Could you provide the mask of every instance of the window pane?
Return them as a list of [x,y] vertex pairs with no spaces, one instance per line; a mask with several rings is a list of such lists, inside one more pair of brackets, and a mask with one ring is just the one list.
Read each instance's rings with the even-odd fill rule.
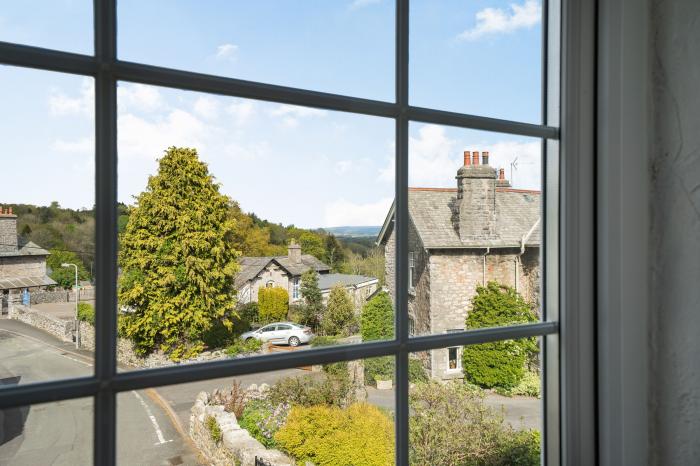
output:
[[17,2],[3,2],[3,7],[0,13],[0,41],[12,42],[29,45],[93,55],[93,18],[92,1],[86,0],[32,0]]
[[[542,418],[542,405],[540,385],[541,374],[537,338],[519,340],[512,340],[473,346],[438,349],[411,355],[409,360],[413,381],[410,391],[409,452],[411,465],[435,464],[446,465],[480,464],[517,464],[540,465]],[[444,379],[438,373],[445,362],[456,360],[457,368],[443,371],[451,380],[439,384],[436,380]],[[432,380],[418,380],[416,375],[423,370]]]
[[[3,159],[3,181],[0,186],[0,295],[2,314],[10,318],[0,320],[0,350],[3,355],[3,376],[21,384],[70,377],[91,375],[93,371],[92,345],[88,334],[79,349],[75,345],[76,312],[83,321],[94,319],[94,202],[93,81],[88,78],[4,66],[0,78],[0,98],[6,110],[0,126],[0,137],[4,142],[6,155]],[[76,284],[79,303],[76,307]]]
[[435,2],[421,0],[411,2],[410,45],[411,60],[410,65],[411,81],[410,98],[413,105],[535,123],[541,123],[542,11],[540,0],[519,0],[512,2],[493,0],[486,2]]
[[301,3],[268,1],[246,2],[211,2],[179,1],[176,8],[170,1],[141,2],[126,0],[118,2],[119,52],[120,59],[268,83],[383,100],[394,100],[394,2],[357,1],[337,2],[318,1]]
[[[513,325],[541,320],[540,301],[540,251],[542,220],[541,191],[541,143],[538,139],[412,123],[410,129],[409,158],[409,214],[408,250],[409,284],[408,309],[415,335],[438,334],[484,327]],[[386,250],[393,249],[394,233],[390,227],[378,238],[381,244],[390,245]],[[393,274],[393,263],[387,259],[387,274]]]
[[345,464],[362,465],[394,465],[394,420],[393,357],[337,363],[225,378],[156,388],[143,391],[118,394],[118,463],[126,465],[158,464],[251,464],[255,456],[276,465],[304,464],[306,460],[318,465],[338,464],[340,457]]
[[[119,281],[121,352],[118,359],[133,367],[151,367],[181,361],[194,362],[279,351],[306,350],[314,346],[393,338],[393,305],[382,287],[392,279],[385,275],[384,251],[374,243],[389,210],[393,194],[393,120],[179,91],[120,82],[118,94],[119,208],[120,274]],[[266,325],[293,322],[303,327],[263,328]]]
[[0,464],[6,465],[29,466],[52,464],[61,465],[85,465],[93,463],[93,398],[81,398],[79,399],[11,408],[0,411],[1,426],[0,433]]

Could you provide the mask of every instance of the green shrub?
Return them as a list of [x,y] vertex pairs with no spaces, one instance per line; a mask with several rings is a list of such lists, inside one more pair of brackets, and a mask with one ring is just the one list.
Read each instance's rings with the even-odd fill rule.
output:
[[218,444],[222,439],[223,434],[217,421],[214,416],[208,416],[205,421],[205,424],[210,434],[211,440]]
[[275,438],[275,434],[286,421],[290,406],[288,403],[283,403],[274,405],[267,400],[255,400],[248,403],[243,412],[242,416],[239,420],[239,425],[250,433],[250,435],[261,443],[267,448],[276,448],[277,444]]
[[540,464],[539,431],[517,431],[504,421],[503,416],[484,404],[483,395],[464,384],[457,382],[443,384],[436,382],[418,384],[411,390],[409,405],[411,412],[411,421],[409,425],[410,465],[436,464],[447,466],[503,466],[510,465],[533,466]]
[[375,406],[365,403],[356,403],[346,409],[330,406],[293,407],[289,414],[286,424],[276,433],[275,438],[279,446],[296,458],[299,464],[309,461],[320,466],[337,465],[384,466],[394,464],[394,431],[393,422]]
[[299,323],[309,326],[316,331],[319,325],[320,319],[324,309],[322,294],[318,286],[318,274],[315,270],[311,269],[302,274],[300,289],[304,302],[303,306],[299,309],[300,313],[300,319]]
[[314,347],[318,347],[335,345],[339,343],[339,338],[336,336],[324,336],[318,335],[314,337],[310,342],[310,346]]
[[328,300],[325,312],[321,321],[321,325],[323,332],[327,335],[347,335],[351,334],[356,324],[354,312],[354,305],[348,293],[342,285],[336,285],[331,289]]
[[521,396],[540,397],[541,381],[540,376],[538,373],[527,371],[519,383],[511,389],[506,389],[499,387],[496,388],[496,392],[505,396]]
[[[391,356],[386,356],[382,357],[370,358],[364,361],[365,377],[365,384],[369,385],[373,384],[378,380],[394,380],[395,376],[395,359]],[[428,376],[420,359],[409,358],[409,381],[412,383],[424,382],[428,380]]]
[[77,316],[80,321],[86,322],[94,326],[95,324],[95,312],[94,308],[91,304],[83,302],[79,302],[78,305]]
[[394,311],[392,303],[388,293],[384,292],[380,292],[366,303],[363,307],[361,315],[360,329],[363,341],[380,340],[390,339],[394,337]]
[[239,339],[235,340],[231,345],[226,348],[226,354],[230,357],[234,357],[240,354],[245,354],[254,353],[260,350],[262,346],[262,342],[254,338],[249,338],[246,342]]
[[[525,362],[537,351],[537,343],[533,337],[519,340],[507,340],[464,347],[462,354],[465,376],[470,381],[484,388],[500,387],[506,389],[511,389],[519,383],[525,374]],[[466,328],[496,327],[536,321],[536,317],[526,302],[513,288],[501,285],[495,282],[490,282],[485,286],[477,286],[477,293],[472,300],[472,309],[467,313]]]
[[288,377],[281,379],[271,386],[268,393],[268,400],[275,405],[287,402],[294,406],[332,405],[341,407],[346,406],[354,401],[354,394],[347,370],[334,373],[327,373],[325,378],[319,378],[308,375],[296,377]]
[[249,324],[255,323],[259,322],[259,306],[257,302],[249,302],[239,307],[237,312],[241,319]]
[[289,296],[287,290],[281,287],[272,287],[268,288],[260,288],[258,292],[258,308],[260,323],[266,324],[272,322],[285,320],[289,309]]

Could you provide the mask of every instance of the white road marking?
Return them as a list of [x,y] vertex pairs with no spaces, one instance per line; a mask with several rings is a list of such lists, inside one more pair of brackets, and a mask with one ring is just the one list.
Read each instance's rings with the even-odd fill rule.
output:
[[133,395],[136,397],[143,407],[153,426],[159,441],[153,445],[159,445],[167,443],[172,442],[172,440],[165,440],[163,434],[155,417],[151,412],[150,408],[141,396],[136,391],[132,390]]
[[68,359],[90,367],[94,366],[93,365],[83,360],[77,359],[66,355],[71,354],[78,356],[83,357],[83,356],[66,350],[55,346],[36,338],[6,329],[0,329],[0,331],[4,332],[38,343],[43,346],[50,348],[56,351],[58,355],[62,356]]

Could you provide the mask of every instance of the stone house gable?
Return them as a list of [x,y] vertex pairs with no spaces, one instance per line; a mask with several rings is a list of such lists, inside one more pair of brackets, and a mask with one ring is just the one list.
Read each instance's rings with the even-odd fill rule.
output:
[[[524,298],[535,306],[539,305],[540,192],[512,189],[505,178],[502,168],[498,173],[488,165],[488,153],[484,154],[484,163],[479,165],[478,153],[465,152],[464,165],[457,172],[458,188],[409,188],[409,224],[408,228],[409,276],[409,295],[408,299],[409,325],[412,335],[445,333],[464,329],[466,317],[477,286],[493,280],[514,287]],[[461,378],[461,350],[442,349],[419,354],[432,377],[440,379]],[[387,277],[395,277],[395,253],[394,208],[392,205],[377,241],[385,247]],[[387,279],[390,295],[395,299],[395,287],[392,279]]]

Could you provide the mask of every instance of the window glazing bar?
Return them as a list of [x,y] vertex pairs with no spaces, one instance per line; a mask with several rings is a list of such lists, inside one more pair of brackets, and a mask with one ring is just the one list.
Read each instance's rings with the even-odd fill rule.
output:
[[111,381],[116,371],[116,343],[117,299],[116,294],[117,272],[116,258],[117,254],[117,103],[116,82],[108,66],[116,59],[116,0],[94,0],[94,30],[96,59],[99,65],[95,83],[95,167],[96,189],[96,265],[95,272],[96,284],[95,359],[95,375],[100,385],[95,397],[94,412],[94,465],[109,466],[116,464],[116,394],[111,388]]
[[26,406],[34,404],[59,401],[84,397],[95,395],[99,388],[99,382],[93,377],[53,381],[48,382],[9,386],[0,389],[0,410],[20,406]]
[[[97,61],[92,57],[40,48],[0,42],[0,63],[19,66],[94,76],[99,72],[112,73],[114,79],[192,91],[295,105],[299,105],[380,117],[397,118],[401,110],[401,105],[387,102],[242,80],[123,61]],[[489,131],[517,135],[555,139],[559,138],[559,130],[555,127],[412,106],[406,105],[403,110],[409,120],[468,129]]]

